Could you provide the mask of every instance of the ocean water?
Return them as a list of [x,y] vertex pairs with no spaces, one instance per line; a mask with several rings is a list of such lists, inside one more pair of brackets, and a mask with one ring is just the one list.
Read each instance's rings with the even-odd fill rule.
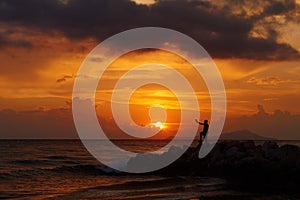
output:
[[[168,177],[149,175],[119,175],[110,171],[92,156],[88,152],[83,145],[80,140],[0,140],[0,199],[45,199],[49,198],[60,199],[86,199],[88,196],[94,199],[186,199],[194,198],[201,195],[201,193],[208,195],[225,194],[234,194],[239,192],[226,189],[226,180],[206,177]],[[125,149],[138,152],[147,152],[155,150],[165,145],[167,141],[115,141]],[[280,141],[279,144],[293,144],[300,145],[299,141]],[[186,185],[184,191],[180,190],[180,185]]]

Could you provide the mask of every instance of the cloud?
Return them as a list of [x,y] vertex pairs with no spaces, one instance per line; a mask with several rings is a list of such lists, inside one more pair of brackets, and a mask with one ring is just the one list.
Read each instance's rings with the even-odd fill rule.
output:
[[253,77],[252,77],[246,81],[248,83],[258,85],[267,85],[276,86],[281,83],[290,83],[294,82],[294,83],[298,81],[289,80],[285,80],[278,78],[280,77],[272,76],[268,76],[266,77],[259,78]]
[[258,109],[257,113],[248,116],[244,116],[233,118],[227,119],[225,125],[225,132],[228,131],[240,130],[247,129],[266,137],[273,137],[282,140],[300,140],[300,125],[299,123],[300,119],[300,115],[294,115],[287,111],[276,110],[272,113],[267,113],[262,105],[258,105],[257,108]]
[[252,77],[248,80],[247,79],[247,83],[252,83],[258,85],[273,85],[273,86],[277,85],[283,81],[280,78],[271,76],[267,76],[269,77],[260,78]]
[[56,80],[57,83],[65,82],[68,80],[66,79],[71,79],[74,77],[70,75],[64,75],[63,77]]
[[72,118],[71,110],[64,108],[58,108],[60,109],[43,110],[39,109],[35,110],[22,111],[18,112],[14,110],[6,109],[0,111],[0,138],[9,138],[13,139],[22,138],[49,138],[53,139],[72,138],[77,138],[75,129]]
[[296,9],[296,2],[293,0],[285,0],[283,1],[271,1],[269,5],[265,7],[265,9],[263,13],[266,15],[278,15],[284,13],[288,13],[286,12],[292,11]]
[[[53,139],[72,138],[78,138],[72,117],[72,113],[70,108],[60,108],[47,110],[43,108],[34,110],[22,111],[17,112],[16,110],[6,109],[0,110],[0,138],[22,139],[27,138],[49,138]],[[272,113],[267,113],[262,105],[257,105],[258,110],[256,114],[238,117],[227,117],[223,132],[229,132],[239,130],[247,129],[265,137],[271,137],[283,140],[300,139],[300,123],[299,125],[300,115],[294,115],[286,111],[276,110]],[[111,138],[125,138],[124,134],[117,128],[113,120],[106,118],[102,118],[98,116],[103,129],[111,133]]]
[[0,48],[7,47],[18,47],[29,48],[33,46],[32,43],[27,40],[16,38],[14,38],[12,37],[10,32],[4,32],[0,33]]
[[[157,26],[169,28],[177,30],[187,34],[195,39],[206,48],[213,57],[222,58],[240,58],[262,60],[277,60],[300,59],[299,52],[286,43],[279,43],[277,39],[279,35],[277,22],[275,16],[279,15],[286,20],[293,20],[293,13],[295,12],[296,2],[289,0],[266,2],[261,0],[254,3],[249,3],[249,1],[227,1],[224,3],[207,1],[169,0],[160,0],[149,6],[138,4],[128,0],[113,1],[109,0],[96,1],[92,0],[87,1],[83,0],[70,0],[64,3],[61,1],[47,0],[43,1],[31,0],[24,2],[21,0],[0,0],[0,21],[7,23],[15,23],[30,28],[37,29],[46,33],[60,31],[66,36],[71,39],[94,38],[100,41],[112,35],[125,30],[145,26]],[[263,37],[258,37],[251,34],[258,23],[268,34]]]
[[[11,109],[6,109],[0,110],[0,139],[27,139],[31,138],[38,139],[78,139],[78,136],[75,127],[72,115],[72,110],[69,108],[63,108],[47,109],[43,108],[34,109],[23,111],[18,111]],[[101,126],[109,135],[109,137],[118,139],[123,138],[132,138],[122,132],[117,126],[113,120],[98,116]],[[130,128],[130,124],[128,127]]]

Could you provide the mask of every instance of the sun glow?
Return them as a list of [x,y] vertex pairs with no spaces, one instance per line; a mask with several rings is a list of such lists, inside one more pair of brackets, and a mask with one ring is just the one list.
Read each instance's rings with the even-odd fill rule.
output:
[[153,125],[161,130],[165,128],[165,127],[164,123],[157,121],[159,122],[157,122]]

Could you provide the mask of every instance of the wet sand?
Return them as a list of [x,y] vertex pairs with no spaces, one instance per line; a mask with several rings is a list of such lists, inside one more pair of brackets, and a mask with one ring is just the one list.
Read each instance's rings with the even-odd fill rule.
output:
[[75,199],[110,199],[114,200],[119,199],[132,199],[136,200],[157,199],[207,199],[211,200],[216,199],[290,199],[295,199],[300,198],[300,196],[292,196],[276,194],[268,194],[248,192],[235,190],[228,182],[223,179],[207,177],[176,177],[172,178],[159,178],[148,181],[134,181],[118,184],[97,187],[85,189],[62,196],[56,197],[50,199],[60,199],[64,200]]

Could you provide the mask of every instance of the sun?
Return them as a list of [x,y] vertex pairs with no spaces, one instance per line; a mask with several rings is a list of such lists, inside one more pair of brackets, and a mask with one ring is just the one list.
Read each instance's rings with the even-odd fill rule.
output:
[[158,121],[159,122],[157,122],[153,125],[161,130],[165,128],[164,124],[163,123]]

